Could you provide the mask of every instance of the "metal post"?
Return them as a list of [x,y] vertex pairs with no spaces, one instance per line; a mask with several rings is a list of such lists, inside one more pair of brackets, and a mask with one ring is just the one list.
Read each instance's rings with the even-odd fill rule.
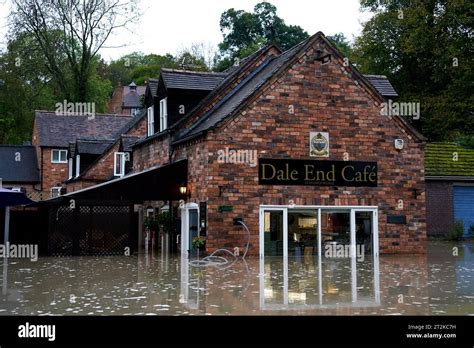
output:
[[4,248],[8,248],[7,244],[8,244],[9,237],[9,233],[10,215],[10,209],[7,205],[7,207],[5,207],[5,216],[4,235]]
[[8,258],[9,248],[8,244],[9,234],[9,229],[10,211],[8,206],[6,207],[5,208],[5,219],[4,240],[4,249],[3,270],[3,275],[2,294],[5,295],[7,294],[7,286]]

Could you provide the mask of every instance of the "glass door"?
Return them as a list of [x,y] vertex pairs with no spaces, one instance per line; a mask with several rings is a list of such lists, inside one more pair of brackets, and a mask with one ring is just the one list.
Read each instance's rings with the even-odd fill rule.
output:
[[260,213],[260,285],[263,290],[263,295],[261,298],[261,306],[264,307],[280,306],[288,303],[288,235],[287,208],[261,208]]

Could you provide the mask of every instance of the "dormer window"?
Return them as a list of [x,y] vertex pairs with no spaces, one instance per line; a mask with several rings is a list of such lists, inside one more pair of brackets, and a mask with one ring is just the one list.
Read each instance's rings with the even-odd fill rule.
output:
[[160,100],[160,132],[166,130],[167,128],[167,115],[168,117],[167,110],[167,98],[163,98],[165,99]]
[[152,106],[147,109],[147,136],[150,136],[154,134],[154,117],[153,106]]

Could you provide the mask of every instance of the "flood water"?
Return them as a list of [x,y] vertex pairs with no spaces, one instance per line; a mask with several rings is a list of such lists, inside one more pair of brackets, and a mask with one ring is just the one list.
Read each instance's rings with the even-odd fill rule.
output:
[[459,315],[474,314],[474,242],[459,243],[429,242],[428,253],[424,255],[382,255],[377,260],[367,257],[362,261],[351,259],[323,259],[310,255],[289,258],[287,262],[281,257],[267,258],[261,261],[257,258],[242,259],[223,265],[203,265],[199,267],[174,255],[98,257],[40,258],[35,262],[25,259],[9,259],[6,264],[2,258],[0,315],[283,315],[373,315]]

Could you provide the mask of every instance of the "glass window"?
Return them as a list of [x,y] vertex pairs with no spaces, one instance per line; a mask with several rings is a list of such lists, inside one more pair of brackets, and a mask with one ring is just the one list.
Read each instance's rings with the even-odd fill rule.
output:
[[121,177],[125,175],[125,153],[123,152],[116,152],[114,158],[114,176],[119,176]]
[[67,163],[67,150],[65,150],[53,149],[51,153],[51,162],[54,163]]
[[167,98],[165,98],[160,101],[160,131],[163,131],[167,129],[167,115],[168,117],[167,110]]
[[147,135],[150,136],[154,134],[154,117],[153,106],[152,106],[147,109]]
[[59,197],[61,195],[61,191],[62,187],[52,187],[51,190],[51,196],[52,198],[57,197]]

